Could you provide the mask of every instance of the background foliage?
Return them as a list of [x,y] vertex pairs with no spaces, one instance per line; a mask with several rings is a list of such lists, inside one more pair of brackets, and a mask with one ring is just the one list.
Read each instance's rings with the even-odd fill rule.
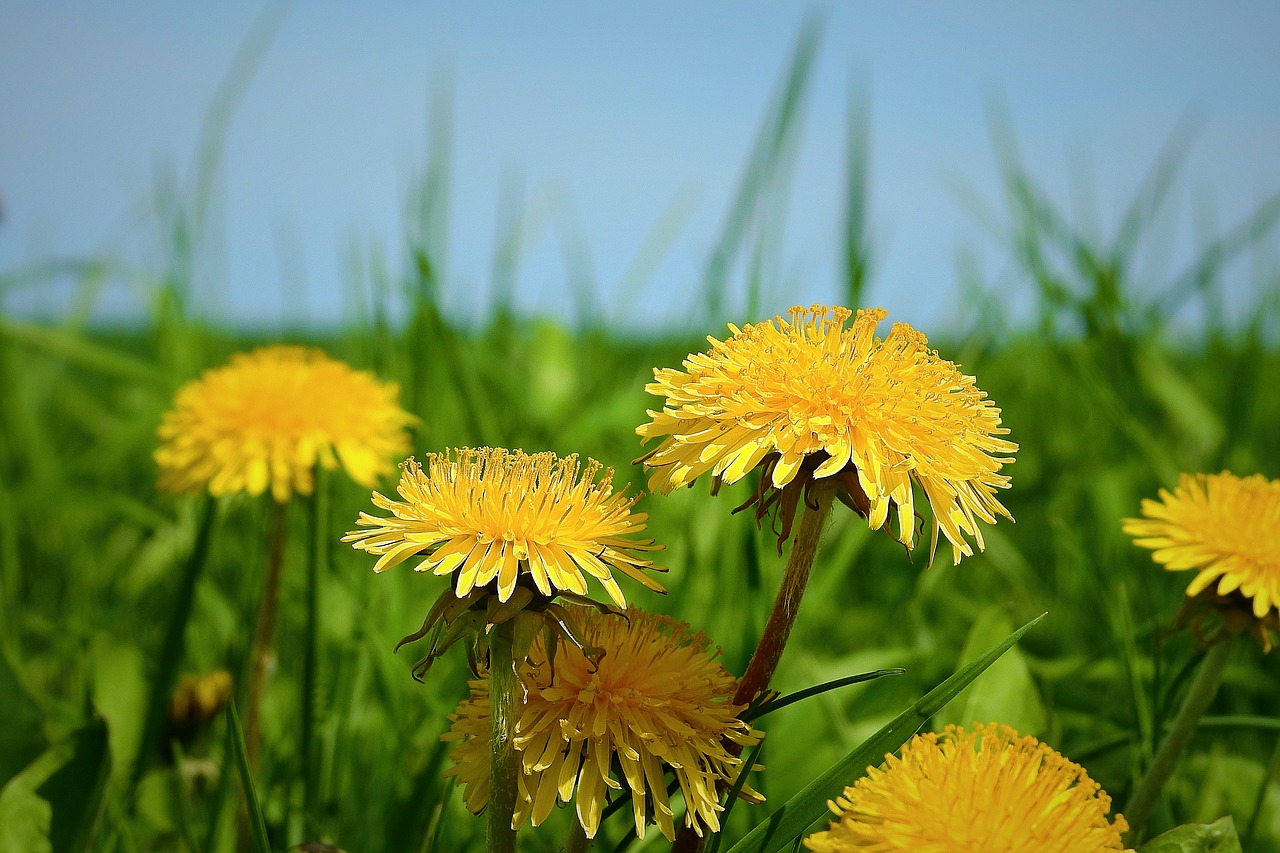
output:
[[[154,430],[178,386],[241,349],[269,341],[306,342],[401,385],[403,405],[422,419],[417,450],[488,444],[589,455],[615,467],[615,483],[644,488],[635,429],[654,400],[642,391],[654,367],[673,366],[726,324],[785,312],[789,304],[769,277],[814,36],[802,33],[682,328],[638,340],[609,322],[620,306],[598,304],[589,281],[567,276],[573,321],[515,315],[509,297],[519,255],[521,212],[514,209],[492,270],[499,299],[480,325],[441,316],[440,247],[448,205],[447,126],[436,126],[424,178],[413,189],[403,245],[389,254],[363,252],[350,277],[350,319],[339,329],[213,329],[189,313],[225,117],[213,116],[191,181],[164,188],[157,221],[166,252],[142,270],[105,257],[0,272],[0,292],[74,278],[78,297],[55,325],[0,317],[0,717],[0,850],[231,850],[239,791],[223,723],[132,773],[197,525],[200,502],[155,492]],[[1119,522],[1183,470],[1280,476],[1279,270],[1258,268],[1256,297],[1243,324],[1225,320],[1222,267],[1270,236],[1280,200],[1205,245],[1193,265],[1170,280],[1147,280],[1136,271],[1176,179],[1187,136],[1177,132],[1109,237],[1075,225],[1021,168],[1006,122],[992,123],[1007,192],[991,231],[1008,248],[1009,270],[998,287],[962,267],[967,309],[951,328],[923,331],[998,401],[1020,449],[1006,503],[1018,522],[986,529],[987,553],[931,569],[845,511],[835,513],[776,686],[785,692],[857,672],[902,665],[907,674],[821,695],[766,718],[765,771],[751,784],[779,804],[963,664],[1042,612],[1050,615],[932,723],[996,719],[1042,738],[1082,764],[1121,803],[1143,769],[1196,658],[1195,638],[1169,630],[1187,579],[1160,571],[1121,534]],[[421,685],[409,677],[413,651],[390,652],[421,620],[441,581],[399,570],[375,578],[368,558],[336,543],[370,497],[337,475],[326,480],[327,506],[299,500],[291,507],[275,671],[266,696],[263,769],[256,786],[275,847],[324,838],[352,851],[476,849],[482,828],[440,777],[447,755],[438,738],[466,687],[463,655],[449,654]],[[728,512],[748,494],[746,482],[713,499],[704,485],[641,501],[670,570],[667,597],[634,592],[638,604],[685,618],[717,640],[730,669],[741,672],[772,600],[782,566],[770,533]],[[1280,849],[1279,663],[1252,648],[1238,652],[1224,686],[1156,816],[1157,827],[1234,815],[1247,849]],[[244,671],[265,560],[266,500],[221,501],[208,560],[186,623],[181,672]],[[868,241],[866,117],[855,108],[850,121],[844,303],[859,306],[874,262]],[[106,329],[92,323],[100,290],[123,282],[152,294],[152,313],[134,329]],[[567,824],[558,820],[522,836],[528,850],[557,850]],[[319,542],[318,632],[307,634],[308,570]],[[314,728],[299,700],[308,653],[316,660]],[[738,837],[768,812],[737,807],[728,837]],[[605,824],[598,849],[609,850],[626,832],[627,816]],[[1036,309],[1029,323],[1009,316],[1003,306],[1029,295]],[[1190,307],[1204,322],[1177,324]],[[666,847],[656,832],[641,849]]]

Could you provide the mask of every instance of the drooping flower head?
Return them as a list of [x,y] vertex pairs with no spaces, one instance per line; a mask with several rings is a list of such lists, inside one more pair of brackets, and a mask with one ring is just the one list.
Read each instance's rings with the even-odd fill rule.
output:
[[806,848],[821,853],[851,853],[857,851],[928,853],[1094,853],[1125,850],[1121,839],[1128,827],[1121,815],[1109,821],[1110,797],[1076,764],[1031,736],[1019,736],[1012,728],[990,724],[965,729],[949,725],[942,734],[918,734],[902,748],[901,758],[889,755],[881,768],[873,768],[828,806],[835,815],[828,830],[813,834],[804,841]]
[[[572,607],[586,643],[601,653],[590,658],[577,648],[561,645],[548,658],[546,642],[539,637],[517,674],[522,698],[516,717],[514,741],[520,766],[517,826],[528,818],[535,827],[544,821],[557,803],[575,801],[577,815],[588,837],[595,837],[609,791],[629,790],[637,835],[643,839],[646,825],[653,821],[670,841],[676,832],[664,772],[673,773],[687,804],[685,822],[701,835],[705,829],[719,830],[718,787],[733,783],[744,761],[727,750],[725,739],[744,746],[757,742],[762,736],[738,717],[745,707],[731,703],[737,680],[719,664],[706,636],[684,624],[630,607],[623,615]],[[490,696],[487,676],[471,681],[471,694],[451,717],[452,728],[442,739],[457,742],[451,754],[453,765],[446,773],[465,785],[465,803],[478,815],[489,802]],[[764,798],[744,784],[742,798],[758,803]]]
[[1171,571],[1195,570],[1196,574],[1185,591],[1189,598],[1211,597],[1216,608],[1251,613],[1252,629],[1267,650],[1272,644],[1266,627],[1276,628],[1280,601],[1280,481],[1271,481],[1258,474],[1243,478],[1225,472],[1218,474],[1182,474],[1174,491],[1160,489],[1158,500],[1143,499],[1141,507],[1144,518],[1126,519],[1122,526],[1138,546],[1154,550],[1153,560]]
[[897,514],[897,539],[911,548],[915,542],[913,483],[921,488],[933,511],[932,555],[940,531],[953,545],[954,562],[974,552],[966,536],[984,548],[977,520],[994,523],[997,515],[1012,518],[996,497],[996,490],[1009,487],[1009,478],[999,472],[1018,447],[1005,439],[999,411],[975,382],[929,348],[925,336],[899,322],[883,340],[874,335],[885,310],[861,309],[848,329],[849,309],[815,306],[810,309],[792,308],[789,317],[740,328],[730,325],[731,336],[723,342],[710,337],[711,350],[686,357],[682,370],[660,369],[645,390],[667,400],[637,432],[646,441],[659,437],[661,444],[641,459],[651,469],[650,488],[667,494],[708,472],[714,477],[713,489],[739,480],[758,465],[762,470],[760,486],[744,507],[755,504],[757,521],[778,502],[782,524],[779,549],[787,536],[803,490],[822,478],[836,478],[838,498],[866,518],[872,529],[885,528],[890,514]]
[[208,490],[214,496],[244,493],[257,496],[269,488],[276,501],[286,502],[293,493],[309,494],[313,489],[313,469],[317,463],[332,470],[340,464],[356,482],[371,487],[393,468],[393,461],[409,451],[407,428],[417,420],[398,406],[398,387],[333,359],[318,349],[290,346],[269,346],[233,356],[227,365],[209,370],[180,389],[158,429],[160,444],[155,453],[161,489],[177,492]]

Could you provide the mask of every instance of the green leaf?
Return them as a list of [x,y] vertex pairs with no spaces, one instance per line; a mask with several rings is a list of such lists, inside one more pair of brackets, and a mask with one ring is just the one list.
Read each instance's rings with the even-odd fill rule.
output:
[[0,784],[5,783],[16,775],[48,747],[42,729],[42,711],[22,684],[17,667],[11,657],[7,646],[0,646],[0,696],[4,697],[4,723],[0,728]]
[[[1047,714],[1024,657],[1017,648],[1013,648],[989,668],[963,696],[955,698],[940,711],[933,724],[939,728],[951,723],[964,727],[975,721],[983,723],[998,721],[1025,734],[1042,733],[1047,722]],[[968,664],[1014,629],[1012,621],[1002,608],[992,607],[983,612],[971,628],[960,657],[960,665]]]
[[271,853],[259,798],[257,794],[248,760],[244,734],[233,699],[227,706],[226,713],[229,741],[238,771],[249,817],[250,833],[255,853]]
[[106,787],[111,768],[107,722],[98,715],[71,735],[73,751],[70,759],[38,787],[37,792],[52,807],[52,820],[49,838],[54,853],[71,853],[88,849],[103,810]]
[[36,789],[43,784],[66,762],[70,753],[69,744],[63,743],[47,750],[8,782],[0,791],[0,853],[53,853],[50,838],[53,811],[48,801],[39,795]]
[[1187,824],[1172,829],[1152,839],[1138,848],[1138,853],[1243,853],[1232,816],[1226,816],[1210,824]]
[[25,784],[21,784],[20,777],[14,779],[0,791],[0,853],[53,853],[49,838],[52,812],[48,803]]
[[897,749],[927,721],[1005,653],[1032,627],[1044,618],[1043,614],[1013,633],[973,662],[965,666],[918,701],[843,759],[823,773],[774,812],[731,849],[728,853],[772,853],[789,845],[826,812],[826,803],[863,774],[869,766],[879,764],[886,754]]

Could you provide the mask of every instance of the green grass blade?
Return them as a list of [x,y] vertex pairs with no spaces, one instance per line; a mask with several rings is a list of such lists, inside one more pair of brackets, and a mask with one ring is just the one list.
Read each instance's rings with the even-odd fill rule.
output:
[[821,774],[733,847],[728,853],[772,853],[789,845],[826,812],[826,803],[864,773],[867,767],[882,762],[884,755],[897,749],[936,713],[1006,652],[1031,628],[1045,618],[1043,614],[1016,631],[999,644],[940,684],[843,759]]
[[890,668],[861,673],[833,680],[783,696],[744,713],[741,718],[745,721],[751,721],[805,699],[842,687],[865,682],[888,676],[905,674],[906,670],[902,668]]
[[131,786],[136,786],[148,768],[159,743],[162,728],[175,678],[183,657],[186,629],[191,616],[197,586],[207,561],[217,503],[206,495],[203,499],[194,546],[182,576],[181,583],[173,604],[158,665],[154,671],[142,734],[131,777]]
[[747,779],[761,752],[765,742],[765,738],[761,738],[754,746],[743,763],[732,785],[729,789],[726,797],[724,810],[720,816],[721,831],[712,835],[706,849],[708,853],[717,853],[720,849],[724,831],[728,824],[729,816]]
[[755,212],[788,159],[785,155],[793,142],[810,85],[811,71],[816,57],[821,28],[820,20],[810,17],[802,26],[780,87],[762,125],[716,246],[708,261],[703,280],[705,305],[709,322],[718,323],[723,319],[730,269],[745,240]]
[[255,853],[270,853],[270,847],[260,803],[249,766],[244,733],[233,699],[227,706],[226,717],[228,728],[228,735],[242,787],[249,819],[250,835]]
[[851,85],[847,110],[845,200],[843,231],[843,264],[846,307],[855,310],[863,305],[871,264],[873,260],[868,231],[869,206],[870,114],[869,104],[870,96],[869,86],[864,81]]

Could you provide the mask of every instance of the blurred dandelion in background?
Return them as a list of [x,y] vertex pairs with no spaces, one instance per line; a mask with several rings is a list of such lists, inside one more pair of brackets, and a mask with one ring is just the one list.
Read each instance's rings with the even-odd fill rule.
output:
[[[550,654],[541,637],[517,673],[523,698],[518,709],[515,742],[521,768],[516,821],[541,825],[558,801],[575,801],[578,818],[588,838],[595,837],[607,802],[625,790],[630,796],[637,835],[643,839],[647,823],[654,822],[668,840],[675,838],[674,811],[669,800],[664,773],[671,770],[688,806],[684,822],[698,833],[720,830],[719,785],[728,786],[741,771],[743,760],[727,750],[727,744],[754,745],[762,736],[737,717],[744,707],[731,702],[737,681],[718,661],[708,638],[680,621],[632,608],[618,615],[575,606],[585,641],[603,652],[596,662],[574,647]],[[476,814],[489,803],[488,740],[490,728],[489,678],[472,680],[470,697],[462,702],[444,739],[458,742],[451,754],[454,766],[445,773],[465,786],[465,803]],[[744,784],[740,796],[754,803],[764,798]]]
[[652,471],[649,487],[666,494],[709,472],[714,478],[713,492],[723,483],[735,483],[760,466],[761,484],[743,509],[754,504],[757,521],[777,504],[781,523],[779,549],[789,535],[798,502],[817,481],[833,477],[837,497],[877,529],[885,528],[891,513],[897,516],[897,539],[911,548],[915,543],[913,482],[921,488],[934,512],[931,559],[941,531],[952,544],[954,563],[974,551],[966,536],[984,548],[978,520],[994,524],[997,516],[1012,517],[995,495],[1011,483],[1001,470],[1018,446],[1005,439],[999,410],[971,378],[929,348],[925,336],[900,322],[884,340],[875,336],[883,309],[792,308],[789,317],[739,328],[730,324],[731,336],[723,342],[710,337],[711,350],[688,356],[681,369],[657,369],[646,391],[666,399],[663,410],[648,412],[651,422],[636,429],[645,441],[659,437],[661,444],[641,459]]
[[873,768],[828,805],[835,815],[829,829],[808,836],[804,846],[819,853],[843,853],[856,850],[907,851],[914,853],[1023,853],[1031,850],[1082,853],[1125,849],[1121,837],[1128,827],[1122,815],[1108,821],[1112,800],[1082,768],[1032,736],[1020,736],[1012,728],[991,723],[966,729],[950,725],[940,734],[918,734],[903,747],[900,758],[889,754],[881,768]]
[[210,370],[181,388],[158,430],[160,445],[154,454],[160,470],[160,487],[171,492],[209,491],[215,497],[244,492],[256,496],[269,489],[276,502],[284,503],[294,493],[311,494],[316,464],[332,471],[341,465],[355,482],[371,487],[393,469],[393,460],[404,456],[411,448],[407,428],[417,420],[398,406],[399,387],[333,359],[319,349],[276,345],[233,356],[227,365]]

